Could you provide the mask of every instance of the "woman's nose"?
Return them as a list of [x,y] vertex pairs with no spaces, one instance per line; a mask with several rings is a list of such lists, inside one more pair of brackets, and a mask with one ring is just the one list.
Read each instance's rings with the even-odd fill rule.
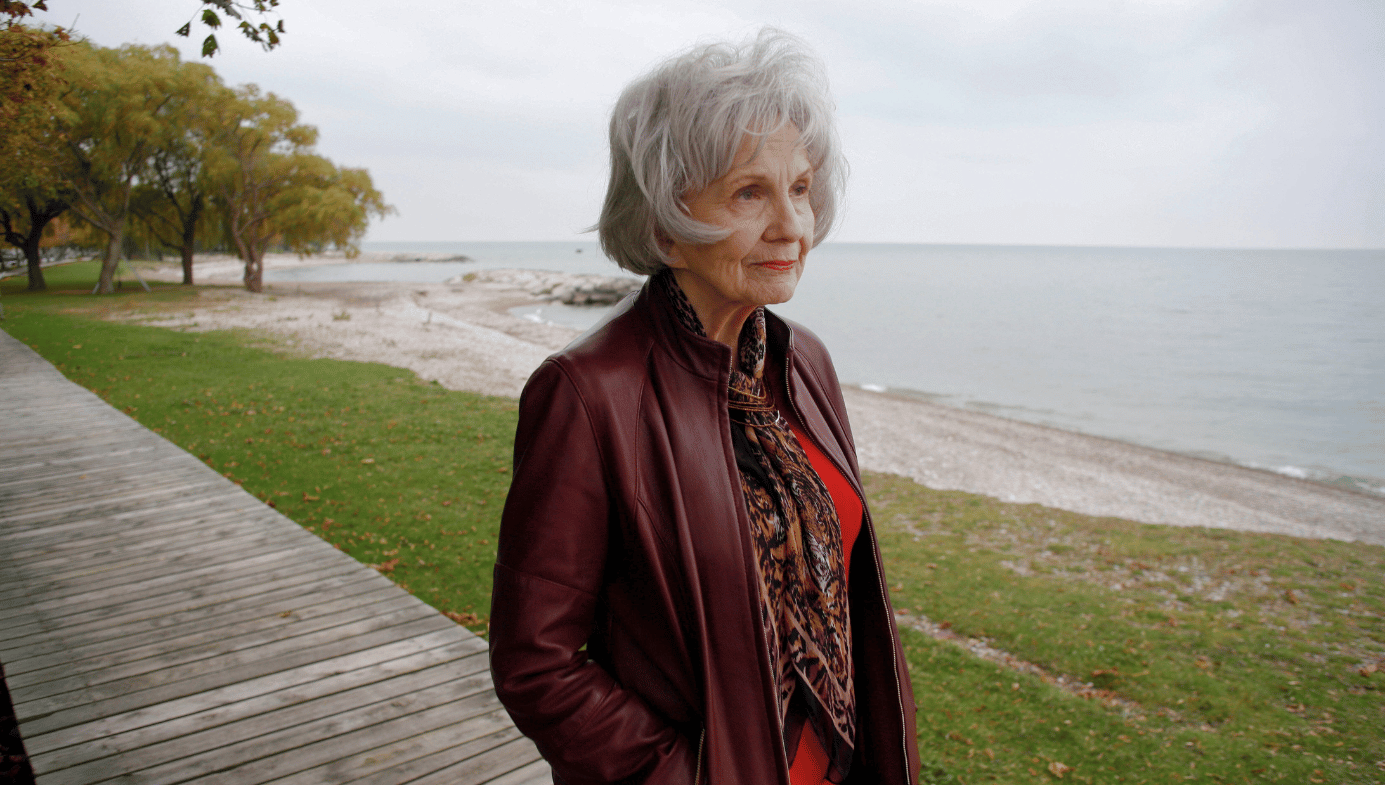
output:
[[767,208],[771,211],[763,238],[768,242],[799,242],[810,230],[812,215],[811,209],[806,207],[806,200],[795,200],[788,194],[779,194]]

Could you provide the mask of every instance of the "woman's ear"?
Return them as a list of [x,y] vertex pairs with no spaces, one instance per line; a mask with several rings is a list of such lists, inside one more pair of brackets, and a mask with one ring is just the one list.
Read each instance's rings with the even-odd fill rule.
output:
[[681,259],[678,250],[678,245],[663,229],[655,229],[655,236],[656,244],[663,255],[666,266],[673,268],[680,268],[686,265]]

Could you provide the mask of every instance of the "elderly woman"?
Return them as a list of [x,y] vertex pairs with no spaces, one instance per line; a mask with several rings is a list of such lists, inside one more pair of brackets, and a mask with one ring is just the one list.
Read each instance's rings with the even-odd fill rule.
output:
[[840,390],[828,353],[813,334],[764,308],[791,299],[809,251],[832,226],[845,173],[822,69],[794,38],[768,29],[742,47],[712,44],[672,59],[627,87],[614,109],[610,133],[612,174],[599,228],[603,248],[621,267],[651,278],[602,323],[539,367],[521,397],[512,487],[505,507],[494,580],[490,649],[497,692],[519,728],[536,742],[559,783],[889,783],[913,785],[918,771],[913,699]]

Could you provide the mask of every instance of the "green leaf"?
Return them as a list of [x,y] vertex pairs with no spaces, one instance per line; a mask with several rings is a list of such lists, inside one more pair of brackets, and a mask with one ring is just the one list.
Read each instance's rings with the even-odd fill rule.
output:
[[180,27],[176,32],[176,34],[182,37],[188,37],[190,34],[191,23],[190,22]]
[[218,15],[212,9],[203,9],[201,17],[203,23],[212,29],[216,29],[220,27],[221,21]]
[[203,41],[201,53],[203,57],[212,57],[218,50],[218,43],[215,35],[208,35]]

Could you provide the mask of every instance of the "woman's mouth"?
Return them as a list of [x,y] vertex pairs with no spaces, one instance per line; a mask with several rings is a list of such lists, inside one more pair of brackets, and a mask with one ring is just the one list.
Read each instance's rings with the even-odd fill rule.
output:
[[786,271],[791,269],[796,265],[796,260],[772,260],[758,263],[761,266],[776,271]]

